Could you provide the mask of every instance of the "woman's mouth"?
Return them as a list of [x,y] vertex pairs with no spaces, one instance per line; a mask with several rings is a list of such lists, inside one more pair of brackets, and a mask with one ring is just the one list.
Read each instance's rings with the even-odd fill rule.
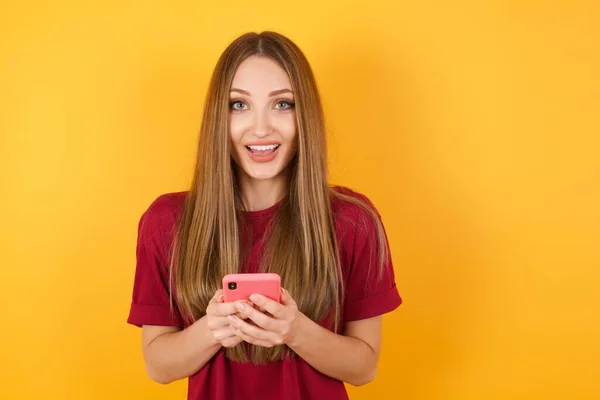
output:
[[249,145],[245,146],[251,159],[255,162],[262,163],[270,162],[278,155],[278,150],[282,144],[269,144],[267,145]]
[[253,145],[245,146],[251,153],[255,155],[262,156],[268,155],[272,153],[277,150],[280,146],[279,144],[273,144],[271,145]]

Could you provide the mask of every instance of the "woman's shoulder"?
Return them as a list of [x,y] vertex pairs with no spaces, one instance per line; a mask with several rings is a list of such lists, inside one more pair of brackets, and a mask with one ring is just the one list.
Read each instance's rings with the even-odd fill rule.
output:
[[334,216],[350,217],[355,220],[358,218],[372,214],[368,211],[374,212],[379,218],[379,214],[374,204],[368,196],[354,189],[344,186],[331,186],[332,194],[331,199],[332,209]]
[[158,230],[171,230],[183,209],[188,192],[185,192],[176,192],[166,193],[159,195],[152,200],[146,208],[141,217],[140,222],[140,229],[155,231]]
[[338,239],[344,247],[348,247],[347,241],[351,241],[353,244],[357,241],[368,241],[373,239],[377,234],[377,224],[382,222],[380,214],[374,204],[369,197],[362,193],[353,189],[342,186],[333,186],[331,196],[332,212]]
[[150,203],[145,212],[146,215],[153,217],[158,217],[177,214],[183,209],[188,193],[186,190],[181,192],[173,192],[161,194],[154,198]]

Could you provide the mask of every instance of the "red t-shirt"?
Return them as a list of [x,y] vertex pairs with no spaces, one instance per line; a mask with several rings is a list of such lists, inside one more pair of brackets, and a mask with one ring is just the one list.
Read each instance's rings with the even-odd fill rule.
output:
[[[227,359],[221,348],[205,366],[188,379],[188,400],[250,400],[255,399],[266,400],[349,399],[343,382],[320,373],[298,356],[263,365],[235,362]],[[387,260],[382,279],[377,279],[377,274],[367,275],[367,269],[370,263],[377,266],[375,225],[366,211],[350,202],[333,199],[332,205],[343,273],[345,293],[342,321],[346,322],[364,319],[387,313],[397,308],[402,302],[396,286],[391,258]],[[177,308],[171,313],[168,288],[168,259],[175,221],[182,209],[186,192],[164,194],[154,201],[143,215],[139,224],[137,251],[137,262],[132,300],[128,323],[138,326],[146,325],[177,326],[184,328],[185,324]],[[249,258],[243,267],[245,272],[257,272],[262,246],[262,234],[279,207],[279,202],[268,209],[242,213],[246,216],[242,220],[252,224],[254,237]],[[366,197],[349,189],[337,187],[338,191],[368,201]]]

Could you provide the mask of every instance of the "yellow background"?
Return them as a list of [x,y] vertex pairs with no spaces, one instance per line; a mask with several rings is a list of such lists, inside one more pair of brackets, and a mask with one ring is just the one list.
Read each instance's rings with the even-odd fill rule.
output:
[[192,165],[203,100],[210,73],[221,51],[235,36],[248,30],[276,29],[296,41],[310,58],[322,90],[331,136],[331,181],[366,193],[377,205],[387,227],[404,306],[386,318],[379,377],[369,386],[349,389],[352,399],[600,399],[600,155],[600,7],[596,1],[368,1],[238,2],[4,1],[0,2],[1,262],[0,399],[185,399],[186,381],[162,387],[146,378],[140,348],[140,330],[125,324],[131,295],[137,219],[158,194],[186,188]]

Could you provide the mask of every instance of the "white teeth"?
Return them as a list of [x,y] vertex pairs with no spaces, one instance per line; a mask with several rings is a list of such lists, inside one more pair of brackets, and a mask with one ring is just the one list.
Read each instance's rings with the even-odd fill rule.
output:
[[254,145],[250,146],[246,146],[249,148],[253,150],[261,151],[277,149],[276,148],[280,146],[278,145]]

